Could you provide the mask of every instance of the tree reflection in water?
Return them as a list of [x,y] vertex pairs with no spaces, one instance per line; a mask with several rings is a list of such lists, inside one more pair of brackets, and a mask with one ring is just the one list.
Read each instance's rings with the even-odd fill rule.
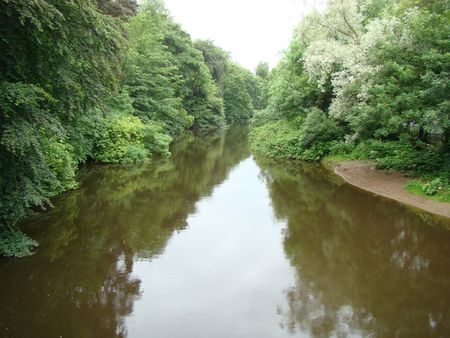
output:
[[[450,245],[450,232],[441,227],[440,221],[425,214],[416,214],[401,206],[334,181],[320,166],[292,162],[286,163],[255,159],[261,170],[260,177],[267,185],[277,226],[283,225],[282,249],[278,238],[252,236],[253,232],[268,228],[252,228],[236,227],[232,236],[241,236],[241,244],[225,252],[225,260],[233,262],[227,254],[233,249],[240,258],[253,247],[248,263],[263,260],[260,271],[284,271],[265,284],[263,275],[253,275],[258,285],[269,287],[253,298],[255,288],[240,289],[249,284],[237,285],[229,290],[239,300],[249,300],[250,304],[231,301],[222,311],[229,313],[241,329],[273,330],[272,322],[258,324],[254,310],[247,313],[254,327],[248,326],[246,319],[233,317],[232,311],[268,305],[268,319],[273,318],[276,332],[279,316],[270,310],[279,301],[258,296],[276,293],[284,298],[277,311],[281,316],[281,336],[344,337],[357,336],[372,337],[450,337],[449,303],[450,297]],[[8,337],[124,337],[128,335],[125,318],[132,321],[137,309],[136,301],[143,292],[145,278],[137,279],[138,260],[155,261],[162,254],[174,233],[185,230],[188,217],[195,212],[197,202],[211,195],[214,188],[226,179],[231,169],[249,156],[246,126],[231,129],[227,132],[199,137],[187,135],[173,145],[173,157],[138,166],[88,166],[80,172],[81,188],[55,199],[55,208],[37,216],[23,227],[42,244],[34,256],[18,260],[0,260],[1,287],[0,292],[0,335]],[[245,263],[226,277],[239,282],[249,271],[255,273],[254,266]],[[198,330],[213,329],[205,321],[195,319]],[[252,246],[247,243],[257,238],[269,246]],[[209,232],[211,243],[219,242],[216,232]],[[219,323],[222,319],[219,312],[210,314]],[[281,260],[272,261],[275,249]],[[255,195],[252,189],[242,199]],[[215,285],[208,290],[212,294],[217,292]],[[264,210],[264,215],[272,215],[272,210]],[[243,182],[238,180],[229,184],[238,185]],[[219,216],[211,209],[211,217]],[[170,313],[163,317],[170,322]],[[283,248],[288,261],[283,260]],[[259,207],[266,205],[265,197]],[[228,330],[224,336],[232,336]]]
[[450,266],[448,259],[450,255],[450,234],[442,225],[449,227],[449,223],[429,216],[415,214],[410,210],[352,187],[335,182],[326,171],[317,166],[300,163],[277,163],[267,160],[257,159],[262,175],[268,186],[275,214],[279,220],[285,220],[288,226],[284,240],[284,249],[297,274],[296,285],[285,291],[289,306],[278,310],[284,318],[282,324],[292,334],[298,331],[314,337],[348,337],[352,336],[377,337],[442,337],[450,335],[450,285],[448,281]]
[[171,158],[156,160],[151,164],[127,166],[88,166],[80,172],[81,187],[56,199],[54,208],[38,216],[23,227],[41,243],[36,255],[19,260],[0,261],[1,286],[0,332],[8,337],[125,337],[127,333],[123,318],[133,313],[133,304],[140,294],[140,281],[132,275],[133,263],[136,259],[152,259],[161,254],[174,231],[182,231],[186,226],[186,219],[195,209],[196,202],[211,193],[214,187],[222,182],[234,166],[249,155],[246,138],[248,133],[245,126],[231,128],[227,133],[220,133],[197,137],[188,134],[173,145]]

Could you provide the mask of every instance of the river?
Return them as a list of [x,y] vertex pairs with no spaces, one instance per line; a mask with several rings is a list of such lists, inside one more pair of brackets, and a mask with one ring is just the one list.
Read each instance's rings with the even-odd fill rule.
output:
[[342,182],[318,165],[298,162],[278,162],[253,156],[249,151],[247,126],[235,126],[224,132],[200,136],[187,135],[172,145],[172,158],[156,160],[149,164],[129,166],[86,165],[79,173],[80,188],[54,199],[54,208],[33,216],[22,228],[40,243],[34,255],[24,259],[0,259],[0,337],[158,337],[258,337],[450,337],[450,223],[360,190]]

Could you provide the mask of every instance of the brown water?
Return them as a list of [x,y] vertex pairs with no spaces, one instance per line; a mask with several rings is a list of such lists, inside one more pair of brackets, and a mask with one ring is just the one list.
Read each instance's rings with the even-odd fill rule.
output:
[[146,165],[129,167],[95,166],[84,168],[80,175],[81,187],[56,199],[54,209],[33,218],[23,228],[41,243],[34,256],[18,260],[0,259],[0,337],[289,337],[450,337],[450,234],[448,221],[439,221],[428,215],[418,215],[405,207],[338,182],[319,166],[299,163],[277,163],[252,157],[248,149],[246,127],[234,127],[224,134],[183,138],[172,147],[173,157]]

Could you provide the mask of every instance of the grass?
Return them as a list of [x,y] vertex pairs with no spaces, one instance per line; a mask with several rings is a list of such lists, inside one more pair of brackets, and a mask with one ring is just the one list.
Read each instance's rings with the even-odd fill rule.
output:
[[450,202],[450,186],[438,186],[434,189],[430,190],[430,184],[435,181],[426,181],[422,179],[414,179],[409,182],[405,187],[406,191],[428,198],[438,201],[443,202]]
[[325,162],[343,161],[352,160],[356,160],[355,156],[354,156],[351,154],[331,154],[325,157],[320,161]]

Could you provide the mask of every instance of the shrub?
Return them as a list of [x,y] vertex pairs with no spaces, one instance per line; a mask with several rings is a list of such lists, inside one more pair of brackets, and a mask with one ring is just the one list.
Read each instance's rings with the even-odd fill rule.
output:
[[450,181],[443,177],[438,177],[434,178],[430,178],[429,180],[423,179],[415,179],[411,181],[407,184],[406,189],[411,192],[421,195],[431,196],[434,200],[435,199],[439,201],[450,202]]
[[[336,139],[340,136],[341,132],[335,122],[327,117],[326,114],[319,109],[314,108],[309,110],[305,119],[298,117],[296,119],[286,120],[285,119],[268,122],[253,128],[250,139],[253,150],[269,157],[288,158],[315,161],[319,160],[328,154],[332,140]],[[261,113],[261,117],[266,115]]]
[[74,148],[63,139],[51,138],[43,136],[40,141],[42,145],[42,150],[44,155],[45,161],[55,178],[50,181],[52,195],[55,195],[64,191],[78,187],[75,179],[77,164],[74,158]]
[[437,147],[423,143],[418,142],[414,145],[407,141],[392,141],[368,140],[357,145],[353,151],[354,158],[374,160],[379,168],[414,172],[419,174],[432,173],[438,171],[442,171],[446,174],[445,168],[450,168],[450,154],[446,151]]
[[157,154],[164,155],[169,154],[168,148],[171,140],[170,136],[163,134],[162,126],[152,122],[144,123],[137,117],[129,115],[115,114],[99,121],[97,127],[97,133],[93,157],[95,161],[106,163],[120,163],[125,164],[129,163],[144,162],[150,159],[153,154]]
[[335,121],[326,116],[324,112],[316,108],[311,108],[308,112],[305,120],[301,127],[300,132],[301,135],[299,141],[299,146],[304,149],[323,148],[318,145],[337,139],[340,135],[342,133],[338,127]]
[[301,156],[301,152],[299,147],[300,129],[294,125],[290,121],[282,120],[277,120],[252,129],[250,136],[252,150],[265,156],[271,157],[284,158],[299,159]]
[[437,178],[433,180],[429,182],[428,182],[424,185],[423,189],[425,193],[426,194],[430,196],[435,195],[443,188],[443,181],[439,178]]
[[38,246],[37,242],[31,239],[20,231],[16,229],[5,229],[0,232],[0,254],[7,257],[22,257],[27,256],[32,254],[32,248]]

